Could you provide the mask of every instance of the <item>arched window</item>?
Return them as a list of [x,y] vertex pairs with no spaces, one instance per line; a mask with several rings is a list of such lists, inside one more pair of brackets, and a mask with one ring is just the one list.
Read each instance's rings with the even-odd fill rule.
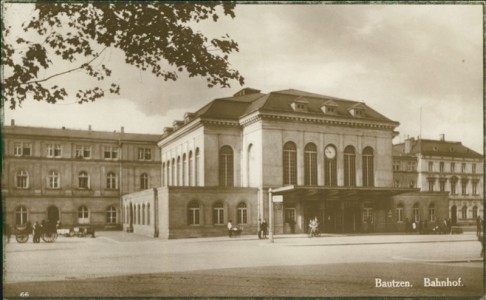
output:
[[401,203],[400,202],[397,206],[396,210],[397,222],[403,222],[403,204]]
[[16,187],[20,189],[27,189],[29,186],[29,178],[28,173],[24,170],[20,170],[22,171],[17,172],[16,177]]
[[117,177],[115,173],[111,172],[110,171],[107,175],[106,182],[106,188],[109,189],[117,189]]
[[181,168],[181,159],[179,155],[177,158],[177,168],[176,181],[176,185],[179,186],[181,185],[181,172],[182,174],[181,170],[182,166]]
[[193,155],[191,150],[189,153],[188,176],[188,180],[189,186],[193,186],[194,185],[193,176]]
[[254,165],[254,153],[253,148],[254,148],[252,144],[251,143],[248,147],[247,156],[247,185],[248,187],[253,186],[252,178],[254,178],[255,174],[253,174],[254,170],[253,171]]
[[347,146],[344,150],[344,186],[356,186],[356,175],[355,156],[355,150],[353,146]]
[[172,185],[171,168],[171,164],[169,159],[167,162],[167,170],[166,174],[167,178],[167,186],[171,186]]
[[117,221],[117,212],[115,208],[116,207],[110,206],[107,208],[106,217],[106,222],[109,224],[115,224]]
[[81,224],[88,224],[89,222],[89,211],[87,207],[85,206],[80,206],[78,209],[78,223]]
[[242,202],[238,204],[237,209],[237,224],[247,224],[247,204]]
[[429,218],[427,219],[431,222],[435,222],[436,220],[435,209],[435,205],[436,204],[432,203],[429,205],[428,212]]
[[478,215],[478,208],[477,206],[473,206],[472,213],[472,215],[473,219],[477,219]]
[[199,180],[200,161],[200,153],[199,148],[196,148],[195,155],[195,185],[198,186],[200,185]]
[[144,225],[145,225],[145,216],[146,212],[145,208],[145,204],[142,204],[141,220],[141,224]]
[[172,164],[171,180],[171,184],[172,186],[176,186],[177,185],[176,170],[175,172],[176,168],[176,163],[174,158],[173,157],[172,162],[171,166]]
[[182,169],[182,186],[186,186],[187,184],[186,178],[187,174],[187,157],[185,153],[183,155],[182,162],[183,160]]
[[150,213],[151,215],[150,209],[150,205],[148,202],[147,207],[147,225],[150,225],[151,216]]
[[15,215],[16,216],[15,223],[17,225],[24,225],[26,224],[28,219],[28,215],[27,208],[23,206],[19,206],[16,208]]
[[325,147],[324,152],[324,181],[326,186],[337,186],[337,153],[336,149],[333,145],[329,145]]
[[231,147],[227,146],[223,146],[219,151],[219,185],[225,187],[234,186],[234,182],[233,173],[234,172],[233,165],[233,151]]
[[162,164],[162,172],[161,176],[162,182],[162,186],[165,186],[166,184],[166,177],[165,179],[166,173],[166,165],[164,161]]
[[316,145],[312,143],[309,143],[305,146],[304,151],[304,184],[307,185],[317,185],[317,149]]
[[223,203],[219,202],[218,202],[214,204],[213,209],[213,224],[216,225],[220,225],[224,224],[224,210]]
[[140,188],[143,190],[148,189],[148,185],[149,185],[148,181],[149,178],[147,173],[142,173],[140,177]]
[[60,177],[58,172],[56,171],[50,171],[48,175],[48,187],[51,189],[59,189],[60,187]]
[[416,222],[420,222],[420,210],[418,202],[417,204],[416,202],[413,206],[413,220]]
[[89,187],[89,177],[87,173],[88,172],[83,171],[79,173],[78,180],[78,188],[83,189],[88,189]]
[[468,206],[464,205],[461,210],[462,215],[462,219],[467,219],[467,207]]
[[295,143],[291,142],[286,142],[283,147],[283,184],[288,185],[297,184],[297,149]]
[[373,187],[374,185],[374,163],[373,154],[374,156],[373,150],[371,147],[367,147],[363,150],[362,159],[362,170],[363,186],[366,187]]
[[199,203],[195,200],[194,200],[190,202],[188,206],[188,225],[200,225],[200,210]]

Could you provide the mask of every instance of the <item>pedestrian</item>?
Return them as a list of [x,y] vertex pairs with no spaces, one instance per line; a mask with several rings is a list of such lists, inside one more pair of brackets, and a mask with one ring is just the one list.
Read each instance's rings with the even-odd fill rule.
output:
[[267,224],[265,219],[264,218],[261,224],[262,238],[266,239],[267,237]]
[[295,223],[296,225],[294,218],[291,217],[289,220],[289,223],[288,221],[291,231],[291,233],[294,234],[295,232]]
[[39,236],[40,238],[40,224],[36,221],[33,226],[33,243],[39,243],[40,241]]
[[478,238],[479,236],[482,231],[482,221],[480,216],[478,216],[476,222],[477,227],[476,234]]
[[417,227],[416,222],[417,221],[413,221],[412,226],[412,231],[415,232]]
[[11,233],[11,229],[9,224],[8,223],[4,223],[4,235],[7,240],[7,243],[11,242],[10,241]]
[[260,218],[258,221],[258,230],[257,234],[259,239],[263,238],[262,237],[262,233],[261,235],[262,232],[262,230],[261,223],[262,223]]
[[232,222],[230,219],[227,224],[228,232],[228,236],[231,237],[232,237],[232,226],[233,228],[232,223]]

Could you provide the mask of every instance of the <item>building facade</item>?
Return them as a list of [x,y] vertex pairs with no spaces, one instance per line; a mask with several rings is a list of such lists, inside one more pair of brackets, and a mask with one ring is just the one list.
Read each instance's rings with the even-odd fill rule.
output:
[[81,130],[44,128],[16,126],[13,120],[11,125],[3,127],[2,205],[4,214],[3,221],[16,226],[43,220],[54,222],[60,220],[63,226],[89,225],[98,228],[119,228],[121,221],[121,195],[143,190],[160,185],[160,153],[157,145],[158,135],[124,133],[123,126],[120,132],[105,132],[89,130]]
[[[352,232],[398,230],[403,214],[397,217],[400,201],[411,201],[403,193],[416,193],[418,189],[393,186],[392,142],[398,122],[390,120],[362,102],[347,100],[294,90],[277,91],[266,94],[254,89],[246,88],[231,97],[215,99],[194,113],[186,113],[183,120],[174,121],[172,127],[166,128],[158,145],[161,150],[162,187],[151,192],[130,194],[123,197],[124,227],[135,232],[166,233],[163,238],[212,235],[224,233],[224,225],[230,220],[246,232],[257,233],[258,220],[269,217],[269,188],[284,200],[274,206],[274,224],[277,233],[306,232],[310,218],[318,217],[323,232]],[[148,205],[155,208],[150,213],[159,217],[151,223],[144,222]],[[443,194],[436,201],[439,208],[447,204]],[[445,209],[437,209],[441,214]]]
[[483,172],[484,160],[482,155],[466,147],[460,142],[446,141],[445,136],[441,135],[440,139],[436,140],[408,138],[404,142],[393,146],[394,156],[393,154],[394,185],[398,187],[405,186],[418,187],[421,192],[430,194],[440,192],[448,194],[449,200],[448,209],[450,218],[453,224],[466,225],[475,224],[477,217],[483,215],[484,208],[483,187]]

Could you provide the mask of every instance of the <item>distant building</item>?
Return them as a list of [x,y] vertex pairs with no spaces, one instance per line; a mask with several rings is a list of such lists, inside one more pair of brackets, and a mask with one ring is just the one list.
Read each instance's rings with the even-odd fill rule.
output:
[[3,221],[16,226],[43,220],[55,222],[59,219],[64,226],[88,225],[100,228],[119,228],[121,220],[120,211],[121,195],[147,189],[160,185],[160,153],[156,143],[161,136],[157,135],[125,133],[123,127],[120,132],[105,132],[89,130],[77,130],[16,126],[13,121],[11,125],[2,127],[3,148],[2,193]]
[[310,218],[318,217],[323,232],[355,232],[405,230],[405,214],[403,204],[410,205],[410,214],[419,212],[411,203],[419,200],[421,209],[427,209],[433,203],[434,210],[430,210],[432,223],[447,216],[447,193],[424,195],[409,187],[393,187],[392,142],[398,122],[390,120],[362,102],[341,99],[295,90],[284,90],[265,94],[255,89],[246,88],[231,97],[215,99],[194,113],[186,113],[183,120],[174,121],[173,126],[165,129],[160,141],[162,172],[161,188],[123,196],[124,228],[129,231],[166,238],[218,235],[226,235],[226,224],[230,219],[233,225],[243,228],[243,232],[256,233],[259,220],[269,216],[269,188],[274,194],[283,196],[283,201],[274,205],[274,225],[277,233],[306,232]]
[[454,224],[473,224],[477,217],[483,215],[484,206],[483,189],[483,169],[484,159],[482,155],[466,147],[459,142],[446,141],[442,134],[439,140],[420,139],[408,138],[404,142],[393,146],[393,178],[395,187],[417,187],[424,193],[447,192],[449,196],[449,216]]

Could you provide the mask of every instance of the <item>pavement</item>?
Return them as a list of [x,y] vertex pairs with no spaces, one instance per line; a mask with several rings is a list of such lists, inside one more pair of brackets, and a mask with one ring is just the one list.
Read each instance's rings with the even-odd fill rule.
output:
[[[11,296],[27,290],[39,296],[112,296],[116,295],[181,296],[225,296],[240,295],[249,296],[268,295],[298,296],[306,290],[309,281],[323,282],[311,292],[303,293],[310,296],[328,295],[358,295],[363,288],[368,291],[365,295],[376,295],[372,280],[376,276],[410,279],[418,286],[424,276],[461,277],[468,281],[468,293],[461,290],[435,290],[416,288],[412,291],[380,291],[377,295],[425,295],[436,296],[442,293],[453,295],[477,295],[482,288],[484,264],[480,254],[481,247],[473,232],[456,235],[396,235],[392,234],[350,235],[327,234],[311,238],[306,235],[276,235],[272,244],[268,239],[259,240],[255,235],[245,235],[233,238],[221,237],[164,240],[118,231],[100,231],[95,238],[59,237],[55,243],[19,244],[14,240],[4,246],[4,283]],[[261,281],[277,285],[279,289],[262,286]],[[294,273],[300,276],[289,282],[287,277]],[[136,287],[129,289],[126,285],[130,282],[137,282]],[[223,288],[221,291],[207,291],[208,287]],[[328,273],[321,270],[335,270],[336,273]],[[156,288],[148,283],[158,283]],[[260,288],[248,288],[252,284]],[[248,284],[240,284],[242,279]]]

